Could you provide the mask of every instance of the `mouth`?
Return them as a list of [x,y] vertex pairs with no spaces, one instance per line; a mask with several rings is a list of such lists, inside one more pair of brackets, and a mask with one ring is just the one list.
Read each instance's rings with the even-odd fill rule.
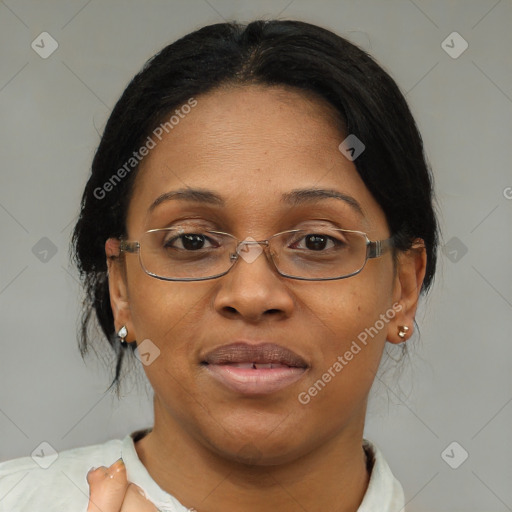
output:
[[291,385],[300,379],[305,373],[309,367],[305,360],[293,351],[279,345],[268,343],[253,345],[246,342],[238,342],[220,347],[208,353],[201,363],[210,376],[232,391],[245,395],[264,395],[274,393]]

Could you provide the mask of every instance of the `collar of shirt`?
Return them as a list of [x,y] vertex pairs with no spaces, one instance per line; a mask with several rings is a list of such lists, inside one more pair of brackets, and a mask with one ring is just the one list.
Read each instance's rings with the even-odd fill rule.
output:
[[[363,445],[372,466],[369,484],[366,492],[357,512],[405,512],[404,493],[401,484],[394,476],[379,447],[367,439],[363,439]],[[132,432],[124,438],[122,444],[122,456],[126,466],[128,480],[136,484],[144,490],[147,498],[151,500],[159,510],[167,512],[186,512],[194,509],[187,509],[175,498],[159,487],[140,460],[136,451],[134,443],[148,433],[152,428]]]

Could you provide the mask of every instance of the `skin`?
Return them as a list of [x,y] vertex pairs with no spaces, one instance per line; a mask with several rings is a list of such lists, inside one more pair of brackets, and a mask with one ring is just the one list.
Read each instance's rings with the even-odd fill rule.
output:
[[[183,504],[201,512],[262,511],[271,508],[285,512],[296,510],[354,512],[361,503],[369,482],[362,442],[368,395],[386,343],[401,343],[397,326],[408,325],[410,337],[426,265],[426,253],[419,238],[414,250],[401,253],[395,269],[391,253],[368,261],[362,272],[350,278],[330,281],[299,281],[280,276],[263,254],[250,264],[240,259],[227,275],[213,280],[190,282],[166,282],[149,277],[141,268],[137,254],[126,254],[125,258],[110,259],[119,254],[118,241],[110,238],[105,246],[109,270],[110,297],[116,328],[127,325],[127,342],[150,340],[160,349],[160,356],[144,369],[154,391],[155,424],[152,432],[135,444],[138,455],[154,480]],[[249,236],[259,241],[317,218],[331,226],[364,231],[372,241],[390,236],[386,217],[349,160],[337,148],[346,136],[327,102],[292,89],[251,85],[217,90],[196,98],[199,104],[146,156],[137,175],[127,217],[128,239],[138,241],[146,230],[165,226],[175,220],[195,218],[212,223],[212,228],[234,234],[240,241]],[[284,345],[303,357],[310,366],[301,379],[287,388],[266,396],[242,397],[213,380],[199,363],[208,351],[241,338],[273,342]],[[298,402],[298,393],[308,390],[364,330],[372,325],[397,302],[403,307],[307,406]],[[353,197],[361,204],[365,216],[359,216],[348,204],[331,198],[293,208],[281,202],[280,194],[307,187],[331,188]],[[187,201],[167,201],[148,215],[149,205],[162,193],[187,186],[212,189],[226,199],[224,208]]]

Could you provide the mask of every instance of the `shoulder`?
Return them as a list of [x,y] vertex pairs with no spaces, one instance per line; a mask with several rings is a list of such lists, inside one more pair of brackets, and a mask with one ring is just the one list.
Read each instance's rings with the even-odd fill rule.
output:
[[10,512],[43,510],[49,512],[65,510],[79,510],[78,505],[82,505],[84,511],[88,502],[89,488],[86,478],[87,473],[91,467],[109,466],[121,456],[123,439],[115,439],[104,443],[70,449],[47,455],[43,448],[40,455],[21,457],[0,463],[0,510],[5,510]]

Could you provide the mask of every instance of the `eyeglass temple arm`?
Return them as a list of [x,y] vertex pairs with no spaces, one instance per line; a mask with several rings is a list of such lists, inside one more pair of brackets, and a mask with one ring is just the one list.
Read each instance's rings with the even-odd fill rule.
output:
[[126,252],[135,253],[139,250],[140,246],[139,242],[129,242],[125,240],[121,240],[120,242],[120,246],[119,247],[121,252]]
[[377,258],[389,251],[394,245],[394,238],[390,236],[390,238],[382,240],[375,241],[371,241],[368,245],[367,254],[369,259],[372,258]]

